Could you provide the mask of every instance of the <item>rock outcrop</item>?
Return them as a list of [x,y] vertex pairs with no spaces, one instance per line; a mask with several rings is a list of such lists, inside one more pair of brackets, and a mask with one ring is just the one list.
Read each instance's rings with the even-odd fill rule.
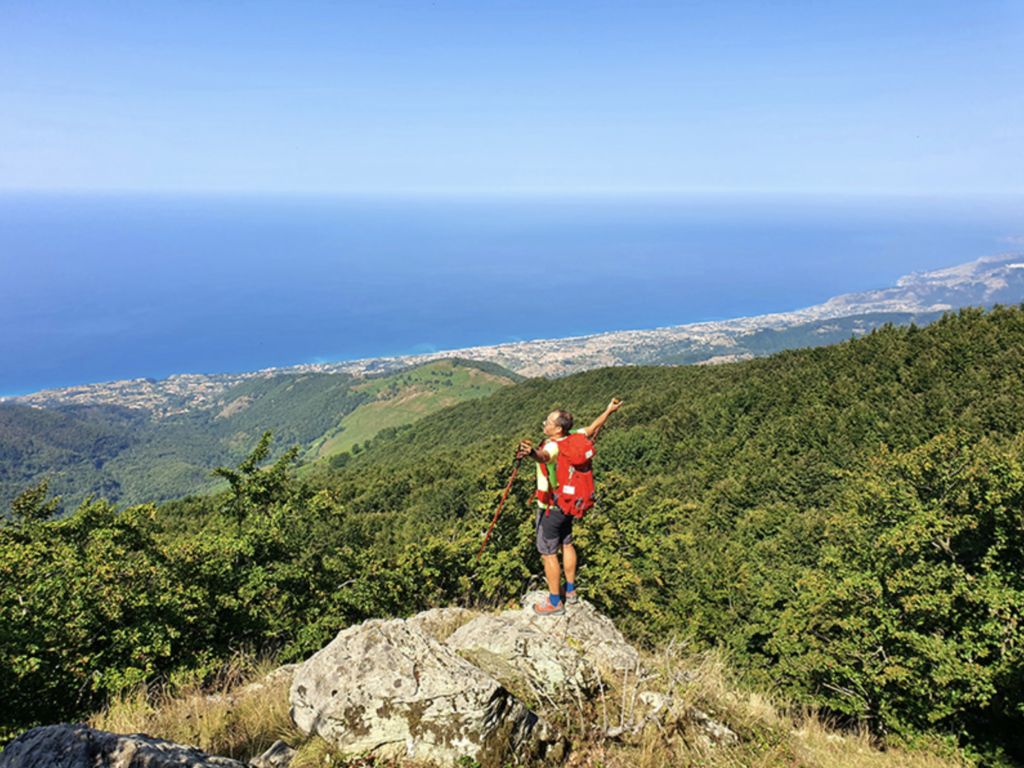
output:
[[371,620],[343,631],[327,646],[308,660],[297,672],[291,687],[292,718],[302,730],[315,733],[345,752],[425,760],[452,767],[463,756],[485,763],[509,751],[527,749],[555,759],[564,751],[564,739],[554,727],[531,712],[501,684],[413,625],[403,620]]
[[488,674],[515,690],[525,687],[540,690],[550,696],[558,696],[567,685],[587,694],[595,692],[601,674],[610,679],[621,680],[624,672],[633,673],[639,669],[639,655],[615,627],[611,620],[597,612],[591,604],[582,600],[572,606],[561,616],[538,616],[532,608],[547,597],[542,591],[525,596],[523,610],[506,611],[499,615],[480,616],[456,630],[446,643]]
[[530,700],[595,694],[602,675],[616,681],[640,671],[639,655],[609,620],[584,600],[570,607],[563,616],[538,616],[532,608],[546,596],[540,591],[525,597],[523,609],[485,616],[459,608],[433,609],[406,620],[372,621],[345,630],[298,669],[291,687],[292,718],[305,732],[314,732],[345,752],[429,760],[442,765],[453,765],[464,756],[483,763],[511,751],[527,751],[554,759],[564,752],[565,740],[553,726],[529,710],[515,694],[525,695]]
[[246,768],[245,764],[228,758],[211,756],[194,747],[153,738],[143,734],[121,735],[92,729],[82,724],[72,725],[63,724],[38,727],[26,732],[7,745],[0,754],[0,768],[126,768]]
[[[564,616],[538,616],[532,606],[545,598],[539,591],[524,598],[525,608],[488,616],[458,608],[434,609],[405,620],[371,620],[346,629],[302,665],[283,667],[266,679],[226,697],[230,702],[280,677],[292,677],[290,697],[292,719],[306,733],[316,733],[344,753],[389,757],[454,767],[466,758],[483,765],[504,765],[510,754],[527,763],[532,756],[558,761],[565,755],[568,743],[556,727],[529,709],[515,693],[537,700],[593,695],[600,687],[601,676],[617,681],[625,674],[640,674],[639,656],[610,621],[584,600],[568,608]],[[192,768],[247,768],[238,761],[201,752],[198,748],[136,734],[126,736],[95,730],[82,724],[40,727],[24,733],[0,752],[0,768],[161,768],[180,765]],[[295,752],[279,741],[250,764],[259,768],[285,768]]]

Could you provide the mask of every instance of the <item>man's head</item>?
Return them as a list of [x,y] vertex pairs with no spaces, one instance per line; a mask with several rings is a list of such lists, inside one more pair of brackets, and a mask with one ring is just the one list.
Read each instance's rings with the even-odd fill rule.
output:
[[568,411],[558,409],[551,412],[543,424],[543,434],[548,437],[556,438],[568,435],[572,428],[573,424],[573,418]]

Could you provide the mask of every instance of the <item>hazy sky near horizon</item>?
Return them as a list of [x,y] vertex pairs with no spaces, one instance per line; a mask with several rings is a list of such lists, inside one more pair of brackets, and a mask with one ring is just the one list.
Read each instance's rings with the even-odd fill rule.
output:
[[545,194],[679,192],[690,193],[1021,194],[1024,185],[1024,1],[810,0],[684,2],[445,0],[303,0],[250,2],[53,0],[0,0],[0,191],[153,192],[292,194]]

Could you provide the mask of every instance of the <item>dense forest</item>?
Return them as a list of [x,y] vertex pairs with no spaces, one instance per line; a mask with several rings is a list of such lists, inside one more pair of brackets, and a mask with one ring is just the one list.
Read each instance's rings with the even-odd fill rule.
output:
[[481,560],[474,558],[510,474],[517,441],[536,437],[549,410],[563,406],[588,423],[614,395],[624,401],[596,445],[600,503],[577,528],[581,592],[638,642],[654,647],[675,638],[724,649],[751,682],[862,723],[896,741],[939,737],[994,762],[1024,759],[1017,737],[1024,723],[1024,307],[952,313],[925,327],[882,327],[859,339],[724,366],[602,369],[553,381],[532,379],[384,432],[342,461],[324,461],[295,477],[296,434],[254,435],[245,461],[220,471],[228,492],[117,511],[105,500],[90,500],[65,519],[51,519],[56,508],[43,484],[18,497],[0,531],[0,698],[7,703],[0,725],[7,737],[34,723],[71,719],[97,706],[111,691],[196,670],[212,672],[238,648],[278,652],[283,661],[301,660],[350,623],[452,603],[502,605],[539,583],[540,563],[533,547],[530,472],[522,472]]

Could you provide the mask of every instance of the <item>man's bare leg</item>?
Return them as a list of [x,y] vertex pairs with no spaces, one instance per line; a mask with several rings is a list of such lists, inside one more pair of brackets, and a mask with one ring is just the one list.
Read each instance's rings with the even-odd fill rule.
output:
[[566,582],[574,584],[575,580],[577,564],[577,556],[573,544],[565,544],[562,549],[563,551],[563,562]]
[[560,595],[561,571],[557,554],[553,555],[542,555],[542,559],[544,567],[545,575],[550,595]]

